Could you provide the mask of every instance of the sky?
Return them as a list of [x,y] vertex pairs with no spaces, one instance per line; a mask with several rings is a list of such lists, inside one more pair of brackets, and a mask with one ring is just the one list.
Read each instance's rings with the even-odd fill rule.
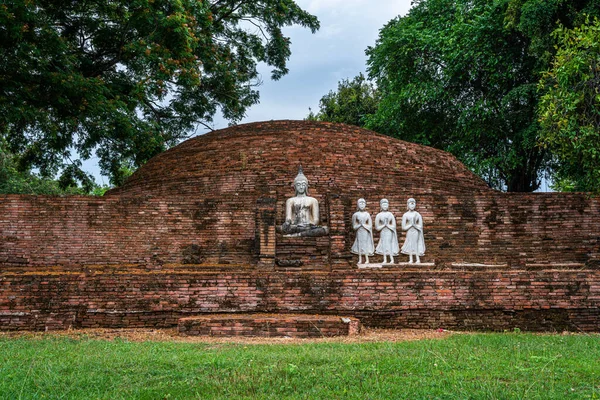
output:
[[[285,29],[285,34],[291,38],[291,55],[288,66],[290,72],[278,81],[271,81],[269,69],[264,67],[259,68],[263,78],[263,85],[258,88],[260,95],[260,103],[250,108],[243,123],[276,119],[304,119],[308,114],[310,106],[316,112],[321,97],[331,90],[336,90],[338,82],[343,79],[351,79],[360,73],[366,71],[366,60],[365,49],[375,44],[381,28],[392,19],[407,13],[410,7],[411,0],[296,0],[297,4],[310,13],[317,16],[321,24],[320,30],[313,34],[308,29],[297,26]],[[222,120],[215,123],[217,129],[227,127],[227,122]]]
[[[260,65],[259,70],[263,84],[257,88],[260,94],[260,103],[249,108],[244,119],[239,123],[287,119],[303,119],[309,114],[309,107],[318,112],[319,99],[332,90],[336,90],[338,82],[344,79],[351,79],[360,73],[366,71],[366,48],[375,44],[380,30],[386,23],[400,15],[405,15],[410,8],[411,0],[295,0],[298,5],[319,19],[321,27],[314,35],[309,29],[298,26],[284,28],[284,34],[291,38],[291,54],[288,64],[289,73],[277,81],[270,80],[270,69],[265,65]],[[108,184],[108,178],[100,176],[97,159],[93,158],[84,162],[83,168],[93,174],[98,184]],[[227,128],[229,122],[217,116],[212,125],[213,129]],[[207,129],[198,129],[198,134],[206,133]]]

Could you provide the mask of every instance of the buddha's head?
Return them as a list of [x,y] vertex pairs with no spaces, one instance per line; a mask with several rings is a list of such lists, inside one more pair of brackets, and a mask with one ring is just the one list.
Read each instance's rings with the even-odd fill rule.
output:
[[414,198],[409,198],[407,202],[407,210],[412,211],[414,211],[416,207],[416,202]]
[[364,211],[366,207],[366,203],[365,199],[361,198],[357,201],[358,210],[359,209],[360,211]]
[[380,207],[382,211],[388,211],[389,207],[389,201],[386,199],[381,199],[380,202]]
[[308,195],[308,185],[309,187],[308,181],[306,177],[303,173],[302,167],[300,165],[298,173],[294,180],[293,184],[295,189],[295,192],[296,196],[301,195]]

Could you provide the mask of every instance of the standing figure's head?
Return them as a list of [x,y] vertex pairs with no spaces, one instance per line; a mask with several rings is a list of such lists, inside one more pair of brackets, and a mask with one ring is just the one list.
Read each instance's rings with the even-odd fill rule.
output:
[[407,202],[407,209],[411,211],[414,211],[416,207],[416,202],[414,198],[409,198]]
[[308,181],[306,177],[303,173],[302,167],[300,166],[299,165],[299,170],[297,175],[294,180],[293,185],[295,189],[295,192],[296,196],[301,195],[308,195]]
[[364,211],[366,207],[366,202],[364,198],[360,198],[357,202],[358,208],[360,211]]
[[389,202],[386,198],[380,200],[380,207],[382,211],[388,211],[389,207]]

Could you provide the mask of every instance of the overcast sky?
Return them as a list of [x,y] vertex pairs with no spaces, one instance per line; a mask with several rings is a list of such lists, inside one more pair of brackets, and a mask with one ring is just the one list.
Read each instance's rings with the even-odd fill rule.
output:
[[[387,22],[399,15],[405,15],[410,7],[411,0],[295,0],[300,7],[318,17],[322,28],[313,35],[309,29],[298,26],[286,28],[284,32],[291,40],[291,56],[288,63],[289,73],[278,81],[271,81],[270,76],[270,69],[263,66],[259,68],[263,83],[258,87],[261,102],[248,109],[246,118],[240,123],[270,120],[291,119],[304,119],[308,114],[310,107],[317,112],[320,98],[331,90],[335,90],[339,81],[343,79],[351,79],[360,73],[366,71],[366,63],[365,48],[374,45],[380,30]],[[98,183],[107,184],[109,180],[100,176],[96,158],[84,162],[84,167],[95,176]],[[229,122],[221,118],[216,118],[213,124],[214,129],[226,128]],[[199,129],[199,135],[207,131]]]
[[[263,85],[259,87],[260,95],[260,103],[249,109],[243,122],[250,122],[277,119],[302,119],[307,116],[309,107],[316,111],[320,98],[331,90],[335,90],[339,81],[346,78],[352,78],[366,70],[365,48],[374,45],[380,30],[387,22],[399,15],[405,15],[410,7],[411,0],[296,0],[300,7],[317,16],[321,24],[320,30],[313,35],[308,29],[297,26],[285,29],[285,34],[291,38],[292,52],[289,62],[289,73],[278,81],[270,81],[269,68],[260,68],[263,78]],[[215,129],[227,127],[227,122],[221,120],[215,123]]]

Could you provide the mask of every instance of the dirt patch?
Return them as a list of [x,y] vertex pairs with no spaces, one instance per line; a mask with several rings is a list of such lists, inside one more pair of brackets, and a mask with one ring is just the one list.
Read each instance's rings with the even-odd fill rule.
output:
[[445,330],[428,330],[406,329],[397,330],[391,329],[373,329],[364,327],[359,335],[324,338],[317,338],[305,339],[280,337],[276,338],[260,337],[213,337],[209,336],[187,337],[179,336],[176,328],[170,329],[103,329],[105,328],[43,332],[0,332],[0,337],[40,339],[56,337],[66,337],[77,339],[126,340],[136,342],[152,341],[163,342],[210,343],[272,344],[334,343],[396,342],[429,339],[441,339],[459,333]]

